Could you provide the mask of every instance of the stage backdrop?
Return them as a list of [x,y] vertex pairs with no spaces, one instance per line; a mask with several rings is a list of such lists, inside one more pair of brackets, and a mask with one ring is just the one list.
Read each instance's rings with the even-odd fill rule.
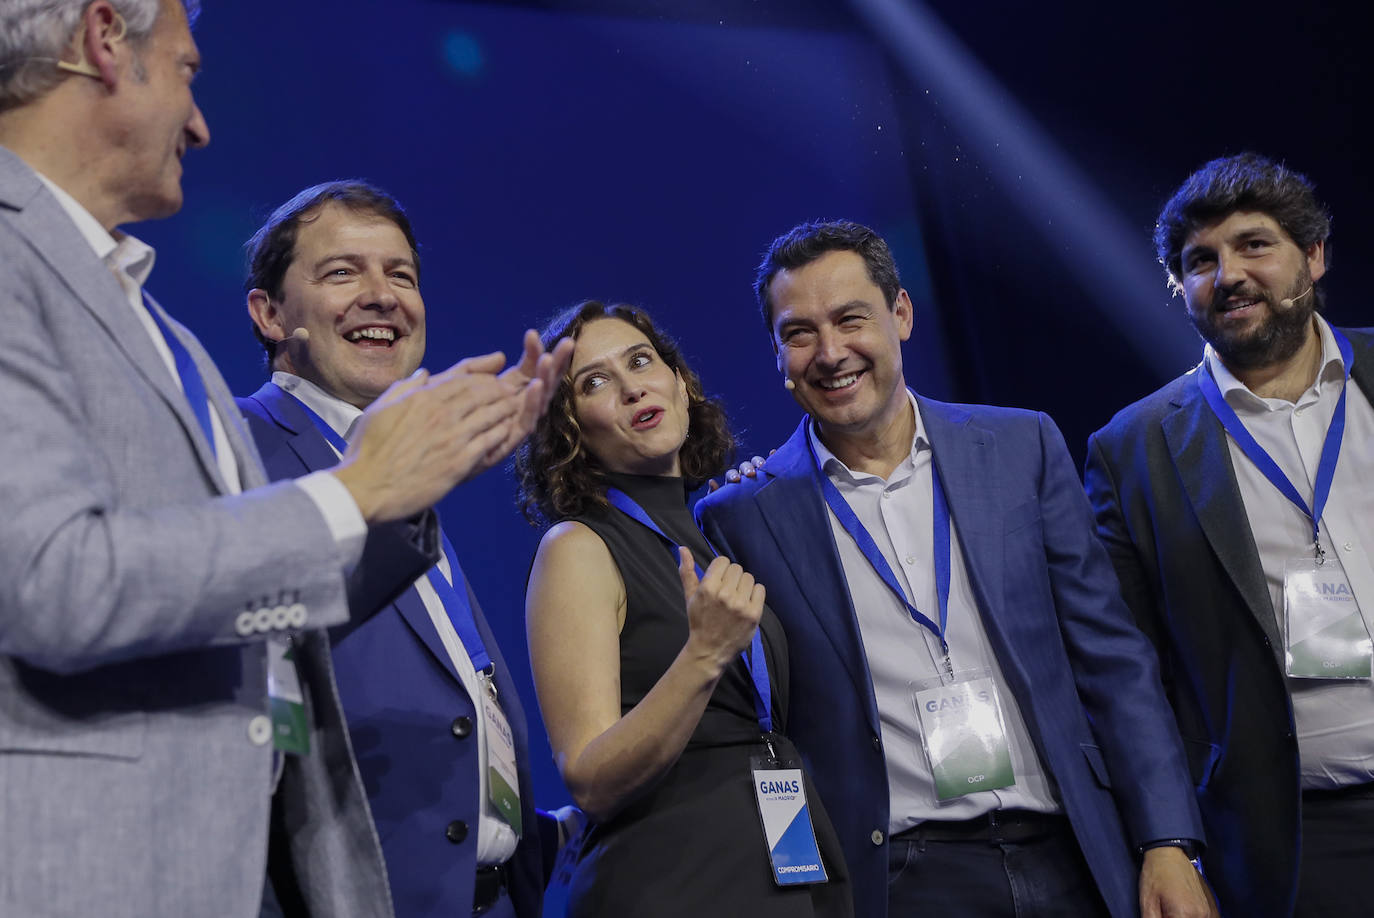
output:
[[[250,393],[267,377],[244,307],[241,245],[271,209],[307,184],[361,176],[393,192],[409,208],[421,245],[432,370],[492,349],[515,351],[522,331],[584,297],[634,302],[652,311],[731,412],[747,456],[781,443],[799,418],[779,375],[750,290],[754,266],[770,239],[803,219],[844,217],[872,224],[891,241],[918,314],[905,354],[908,381],[931,396],[1043,409],[1055,417],[1080,461],[1087,433],[1197,359],[1200,349],[1153,261],[1148,235],[1160,202],[1190,170],[1211,157],[1253,148],[1310,173],[1336,214],[1337,269],[1325,281],[1336,321],[1370,324],[1357,266],[1370,233],[1371,189],[1360,156],[1370,56],[1338,5],[1300,9],[1277,0],[1165,1],[1110,10],[1088,0],[1051,4],[969,3],[964,0],[539,0],[490,4],[431,0],[207,0],[197,34],[206,62],[196,90],[213,134],[210,148],[187,155],[183,214],[135,229],[159,250],[150,289],[204,339],[237,393]],[[518,518],[510,472],[497,468],[454,492],[439,509],[516,675],[530,719],[538,802],[551,808],[568,800],[552,765],[529,678],[523,623],[523,586],[538,534]]]

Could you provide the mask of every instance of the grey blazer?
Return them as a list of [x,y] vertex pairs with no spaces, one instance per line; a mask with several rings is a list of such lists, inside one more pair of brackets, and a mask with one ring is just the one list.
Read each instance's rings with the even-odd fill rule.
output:
[[0,324],[9,338],[0,351],[0,914],[19,916],[256,916],[262,899],[271,794],[280,779],[300,884],[316,915],[391,915],[381,855],[339,710],[325,636],[317,629],[295,635],[312,716],[312,754],[276,772],[261,718],[267,713],[265,637],[242,612],[299,601],[313,629],[348,619],[342,561],[323,518],[303,490],[289,482],[270,486],[223,379],[191,333],[168,320],[196,362],[237,458],[245,493],[230,496],[195,417],[115,280],[31,168],[0,147]]

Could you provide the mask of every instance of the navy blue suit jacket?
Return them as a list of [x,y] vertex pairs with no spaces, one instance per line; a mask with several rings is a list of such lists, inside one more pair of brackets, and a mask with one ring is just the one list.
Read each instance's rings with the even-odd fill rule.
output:
[[[1111,556],[1133,615],[1159,650],[1164,683],[1184,740],[1209,843],[1203,862],[1225,916],[1291,916],[1297,892],[1300,830],[1300,769],[1278,623],[1231,460],[1226,434],[1202,396],[1195,369],[1121,412],[1090,438],[1085,478],[1101,536]],[[1354,348],[1353,380],[1374,401],[1374,329],[1344,329]]]
[[[371,528],[362,558],[349,584],[351,627],[331,632],[334,669],[350,737],[384,855],[396,914],[401,917],[467,915],[473,902],[480,807],[476,724],[481,710],[468,695],[412,582],[434,563],[410,539],[411,523]],[[270,381],[251,397],[237,400],[272,479],[293,478],[338,464],[337,456],[296,400]],[[477,626],[495,666],[495,685],[516,740],[524,834],[510,864],[512,901],[520,918],[536,918],[541,912],[544,876],[528,763],[526,722],[514,682],[472,591],[467,589]]]
[[[1059,431],[1046,415],[1011,409],[948,404],[917,398],[987,635],[1042,761],[1054,779],[1067,816],[1108,907],[1116,918],[1138,915],[1138,844],[1154,839],[1203,837],[1178,735],[1162,691],[1154,654],[1120,598],[1110,562],[1094,534],[1090,509]],[[792,673],[789,734],[800,747],[835,825],[853,877],[856,915],[886,917],[888,788],[878,715],[863,646],[803,423],[752,482],[722,488],[698,504],[698,519],[713,544],[745,566],[768,590],[768,601],[787,629]]]

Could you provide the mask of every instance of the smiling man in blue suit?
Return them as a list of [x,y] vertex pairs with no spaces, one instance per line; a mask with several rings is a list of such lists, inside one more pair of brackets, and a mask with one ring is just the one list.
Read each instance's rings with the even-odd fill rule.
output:
[[[383,853],[397,916],[475,915],[534,917],[540,914],[544,876],[528,769],[525,719],[510,673],[449,543],[431,515],[369,530],[367,544],[349,585],[349,601],[362,623],[331,632],[333,664],[348,731]],[[270,382],[239,404],[272,479],[290,479],[336,465],[363,410],[393,383],[418,368],[425,351],[425,307],[419,291],[420,261],[410,222],[394,198],[362,182],[332,182],[308,188],[277,209],[249,243],[248,309],[274,371]],[[428,539],[441,544],[440,562],[417,579],[409,573]],[[532,376],[540,354],[536,340],[527,335],[525,361],[506,373]]]
[[865,226],[845,222],[800,225],[774,242],[760,267],[756,292],[786,384],[808,416],[753,481],[721,489],[698,505],[707,537],[768,587],[770,604],[787,627],[793,674],[790,732],[803,752],[845,847],[860,915],[1072,916],[1201,916],[1211,914],[1211,901],[1188,855],[1203,837],[1181,744],[1161,687],[1153,650],[1131,621],[1061,435],[1047,416],[1020,410],[940,403],[909,392],[903,380],[901,343],[911,335],[913,308],[885,242]]

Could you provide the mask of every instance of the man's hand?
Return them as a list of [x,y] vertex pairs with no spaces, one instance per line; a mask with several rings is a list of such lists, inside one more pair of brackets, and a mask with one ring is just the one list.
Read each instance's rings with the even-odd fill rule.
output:
[[524,390],[514,390],[496,376],[505,362],[500,352],[467,359],[431,378],[424,370],[392,385],[365,411],[357,433],[334,474],[348,488],[368,525],[404,518],[433,505],[459,483],[490,467],[492,450],[509,436],[509,431],[523,407]]
[[404,518],[433,505],[456,486],[501,461],[535,427],[571,358],[573,342],[566,338],[550,353],[545,353],[535,331],[526,332],[521,363],[502,372],[506,358],[498,352],[464,360],[433,377],[423,370],[391,386],[364,412],[359,429],[334,474],[350,491],[368,525]]
[[[726,482],[731,484],[738,483],[745,477],[752,479],[756,478],[758,469],[763,468],[766,460],[762,457],[756,455],[752,459],[741,462],[737,468],[727,469],[724,475]],[[714,478],[707,481],[709,492],[713,492],[721,487],[721,483]],[[777,449],[772,449],[769,454],[770,458]]]
[[506,456],[526,437],[532,432],[538,420],[546,410],[549,402],[570,362],[575,343],[571,338],[561,339],[550,352],[545,352],[538,335],[532,328],[524,334],[522,361],[500,373],[500,379],[514,389],[523,391],[524,399],[520,413],[504,441],[497,444],[488,465],[494,464]]
[[1218,912],[1215,901],[1202,877],[1182,849],[1174,846],[1163,846],[1150,849],[1145,852],[1139,887],[1142,918],[1217,918]]

